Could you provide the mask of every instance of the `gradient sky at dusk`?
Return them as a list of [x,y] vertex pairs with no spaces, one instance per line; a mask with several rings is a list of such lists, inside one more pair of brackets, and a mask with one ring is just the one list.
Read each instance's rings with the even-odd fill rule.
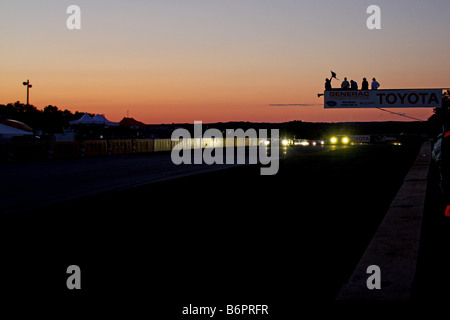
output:
[[[383,0],[320,0],[312,1],[290,0],[87,0],[68,1],[58,0],[25,1],[19,0],[0,0],[1,73],[0,78],[0,104],[26,100],[26,89],[21,83],[29,78],[32,85],[30,103],[41,109],[50,104],[66,109],[105,114],[109,120],[118,121],[127,115],[146,123],[157,123],[238,121],[279,122],[298,120],[319,122],[408,120],[379,110],[323,109],[323,98],[318,98],[317,93],[322,92],[325,78],[330,76],[331,68],[342,81],[345,76],[360,83],[363,77],[376,77],[382,88],[450,88],[450,44],[448,32],[450,28],[450,1]],[[381,7],[381,30],[368,30],[366,8],[373,3]],[[81,30],[68,30],[66,9],[71,3],[81,7]],[[428,119],[433,109],[392,109],[420,119]],[[268,106],[271,104],[303,104],[307,106]],[[340,86],[334,79],[333,86]]]

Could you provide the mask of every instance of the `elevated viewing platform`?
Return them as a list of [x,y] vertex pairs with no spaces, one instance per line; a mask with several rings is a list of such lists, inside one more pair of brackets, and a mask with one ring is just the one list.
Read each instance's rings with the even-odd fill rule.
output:
[[335,89],[330,90],[325,90],[323,94],[324,100],[324,108],[440,108],[442,105],[442,93],[443,89],[399,89],[365,90]]

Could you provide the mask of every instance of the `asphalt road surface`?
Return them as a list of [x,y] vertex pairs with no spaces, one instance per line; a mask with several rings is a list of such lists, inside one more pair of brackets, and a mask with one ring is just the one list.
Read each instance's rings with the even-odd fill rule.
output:
[[[1,187],[0,198],[0,212],[4,213],[20,211],[54,203],[114,190],[120,190],[150,183],[228,168],[238,164],[208,164],[176,165],[171,161],[170,153],[165,152],[159,153],[123,155],[104,157],[26,163],[6,164],[0,166]],[[284,157],[290,154],[303,154],[327,150],[330,147],[312,147],[280,148],[280,158]],[[224,157],[228,151],[224,150]]]
[[[74,193],[68,177],[77,182],[77,191],[87,188],[93,192],[88,196],[3,215],[0,224],[0,242],[2,246],[0,270],[0,293],[23,299],[24,292],[37,300],[67,302],[70,310],[88,301],[96,302],[106,299],[105,311],[126,305],[128,311],[138,310],[151,318],[166,319],[183,319],[181,309],[189,304],[225,308],[227,304],[268,304],[271,317],[251,316],[250,319],[294,319],[307,316],[307,312],[325,312],[335,317],[342,305],[335,305],[335,298],[340,288],[348,279],[377,229],[419,150],[414,146],[350,146],[329,152],[319,152],[322,148],[289,148],[280,165],[280,171],[275,176],[260,176],[258,165],[243,166],[194,175],[118,190],[118,182],[141,174],[166,176],[168,154],[137,155],[53,162],[5,165],[2,169],[11,168],[47,168],[37,171],[27,193],[35,191],[45,195],[39,184],[64,195],[63,187]],[[81,291],[69,291],[66,286],[68,276],[66,270],[72,264],[81,268]],[[159,170],[145,161],[162,161]],[[242,319],[221,314],[213,319]],[[109,183],[112,188],[107,192],[99,192],[100,186],[107,188]],[[56,179],[52,175],[53,170],[63,176]],[[68,171],[69,162],[76,171]],[[91,165],[98,162],[97,170]]]

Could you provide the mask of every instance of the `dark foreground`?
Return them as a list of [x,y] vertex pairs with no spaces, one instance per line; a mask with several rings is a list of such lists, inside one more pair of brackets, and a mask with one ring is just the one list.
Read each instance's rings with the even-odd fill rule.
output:
[[420,301],[427,301],[432,303],[429,307],[440,307],[448,305],[450,297],[450,254],[449,250],[450,246],[450,218],[444,215],[446,203],[439,185],[439,172],[435,162],[431,162],[430,168],[428,174],[427,192],[425,200],[425,204],[421,235],[417,267],[415,289],[413,292],[413,299]]
[[[183,319],[181,312],[183,306],[193,305],[226,308],[227,304],[268,304],[271,311],[271,319],[285,319],[282,315],[304,315],[309,308],[342,308],[333,301],[340,288],[348,279],[376,230],[416,156],[420,145],[407,146],[356,146],[282,159],[278,175],[260,177],[258,165],[233,168],[149,185],[75,200],[2,217],[1,230],[2,252],[2,291],[10,296],[33,296],[37,298],[62,300],[67,303],[90,301],[95,304],[106,299],[112,308],[126,305],[132,311],[138,309],[149,315],[159,314],[161,319]],[[78,291],[67,290],[67,268],[70,264],[81,267],[82,289]],[[215,318],[230,318],[217,313]]]

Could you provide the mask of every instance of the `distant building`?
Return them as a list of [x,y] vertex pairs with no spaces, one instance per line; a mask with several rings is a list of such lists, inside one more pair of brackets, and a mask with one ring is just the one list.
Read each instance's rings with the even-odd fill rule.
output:
[[62,133],[55,133],[53,136],[53,141],[59,141],[57,142],[64,141],[75,141],[76,139],[76,134],[75,130],[71,129],[64,129],[64,132]]
[[122,127],[127,127],[133,129],[145,128],[147,125],[142,122],[138,121],[133,118],[129,118],[125,117],[119,122],[119,124]]

